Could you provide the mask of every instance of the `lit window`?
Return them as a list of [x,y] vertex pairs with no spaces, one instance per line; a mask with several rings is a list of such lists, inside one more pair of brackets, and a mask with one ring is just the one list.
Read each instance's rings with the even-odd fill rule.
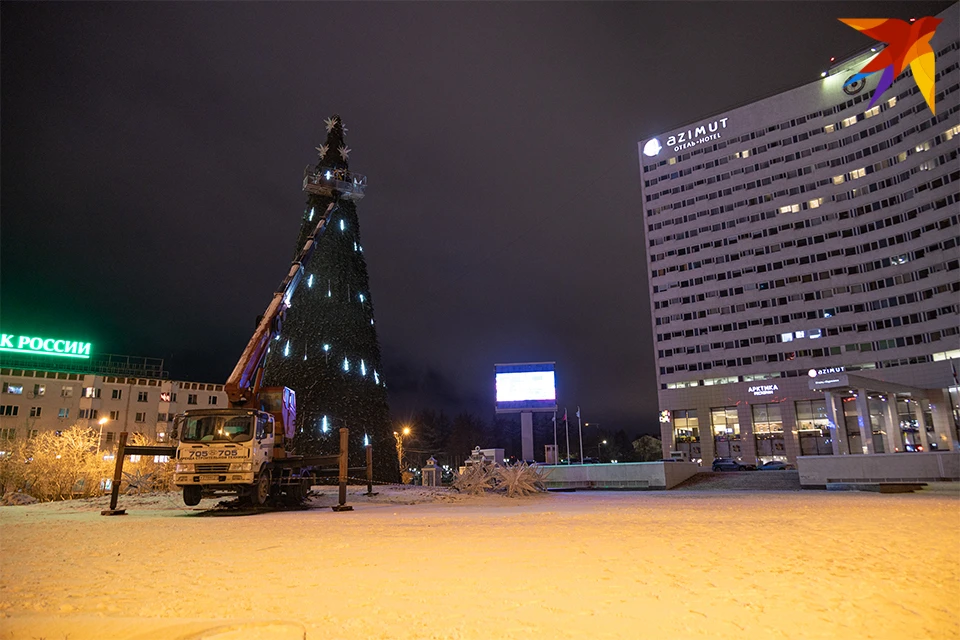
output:
[[69,416],[69,409],[67,408],[60,408],[58,411],[58,418],[68,418]]
[[45,385],[35,384],[34,387],[34,395],[37,396],[41,396],[45,395]]
[[73,386],[65,386],[61,388],[61,397],[73,397]]
[[880,112],[880,106],[878,105],[870,109],[865,112],[864,113],[865,118],[870,118],[879,114]]
[[793,334],[791,333],[783,333],[782,332],[781,337],[782,342],[789,342],[793,340]]
[[812,209],[812,208],[816,208],[820,207],[824,200],[822,197],[820,198],[814,199],[809,201],[808,203],[808,207]]
[[836,128],[834,124],[829,124],[824,127],[824,132],[834,132]]
[[822,337],[822,330],[820,329],[813,329],[808,332],[808,336],[806,336],[810,339],[817,339]]
[[957,125],[946,131],[944,134],[946,140],[952,140],[952,138],[960,134],[960,125]]
[[163,402],[170,402],[171,400],[171,396],[170,392],[161,392],[160,395],[160,401]]
[[887,103],[888,107],[894,107],[897,103],[897,99],[895,96],[888,100]]
[[805,337],[805,333],[802,329],[801,331],[796,331],[795,333],[795,337],[799,339]]
[[856,116],[852,116],[848,118],[847,118],[842,121],[842,126],[844,127],[848,127],[853,125],[857,123],[857,118]]
[[851,171],[849,175],[851,180],[860,178],[866,175],[865,168],[860,168],[853,171]]
[[740,152],[734,153],[735,157],[740,158],[746,158],[750,156],[750,150],[748,149]]
[[931,145],[930,141],[926,141],[915,147],[915,151],[918,152],[922,152],[931,149]]
[[672,157],[667,160],[667,164],[670,165],[676,164],[677,160],[677,158],[676,157]]
[[23,391],[22,385],[14,385],[6,383],[3,383],[3,392],[16,395],[21,395]]
[[844,175],[840,175],[833,177],[833,184],[836,185],[842,184],[845,180],[845,179]]

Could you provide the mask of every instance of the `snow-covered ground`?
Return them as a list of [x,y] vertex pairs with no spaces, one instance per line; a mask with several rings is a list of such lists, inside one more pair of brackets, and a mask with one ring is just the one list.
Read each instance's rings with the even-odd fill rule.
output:
[[895,495],[813,492],[590,492],[543,494],[522,499],[491,496],[470,497],[415,487],[383,489],[371,500],[352,487],[349,500],[356,510],[340,514],[319,506],[336,503],[335,489],[326,489],[312,509],[245,516],[210,516],[183,506],[176,494],[120,499],[126,517],[100,517],[105,500],[0,507],[0,639],[169,638],[253,639],[262,638],[457,638],[960,638],[960,496],[955,492]]

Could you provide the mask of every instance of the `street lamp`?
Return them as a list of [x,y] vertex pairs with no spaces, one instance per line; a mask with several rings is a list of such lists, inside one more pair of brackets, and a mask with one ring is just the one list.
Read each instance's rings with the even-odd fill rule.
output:
[[603,441],[598,443],[598,462],[600,462],[601,456],[601,446],[607,444],[607,440],[601,440]]
[[97,450],[99,451],[101,449],[102,435],[103,427],[110,419],[106,417],[101,417],[98,422],[99,426],[98,442],[98,446]]
[[410,426],[404,426],[400,432],[394,431],[394,435],[396,440],[396,445],[398,460],[398,466],[402,473],[404,467],[403,460],[403,437],[410,435],[411,431]]

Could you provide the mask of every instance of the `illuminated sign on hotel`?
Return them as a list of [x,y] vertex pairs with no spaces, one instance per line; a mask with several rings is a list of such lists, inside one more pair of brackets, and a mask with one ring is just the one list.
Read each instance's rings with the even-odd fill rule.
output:
[[773,394],[780,389],[775,383],[770,385],[764,385],[752,386],[748,388],[748,392],[756,396],[774,395]]
[[701,125],[686,131],[682,131],[675,135],[671,135],[666,141],[666,145],[673,148],[674,151],[678,151],[721,138],[720,129],[726,129],[728,118],[721,118],[705,125]]
[[78,341],[10,334],[1,333],[0,338],[0,351],[18,353],[74,358],[89,359],[91,352],[91,343]]
[[830,374],[841,373],[845,371],[845,367],[841,366],[839,367],[835,367],[819,369],[811,369],[807,372],[809,377],[814,378],[820,375],[826,375]]
[[660,423],[670,423],[671,419],[671,415],[669,410],[664,410],[660,412],[659,419]]

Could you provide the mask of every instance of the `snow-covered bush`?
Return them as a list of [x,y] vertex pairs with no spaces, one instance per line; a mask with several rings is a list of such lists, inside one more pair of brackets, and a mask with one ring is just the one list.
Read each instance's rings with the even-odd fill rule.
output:
[[495,484],[494,467],[491,463],[481,462],[466,467],[463,472],[455,474],[452,486],[457,492],[472,494],[481,494],[489,489],[493,489]]
[[521,463],[516,465],[497,468],[495,474],[498,489],[505,491],[508,497],[522,496],[546,490],[544,482],[545,476],[537,466],[530,466],[525,463]]

